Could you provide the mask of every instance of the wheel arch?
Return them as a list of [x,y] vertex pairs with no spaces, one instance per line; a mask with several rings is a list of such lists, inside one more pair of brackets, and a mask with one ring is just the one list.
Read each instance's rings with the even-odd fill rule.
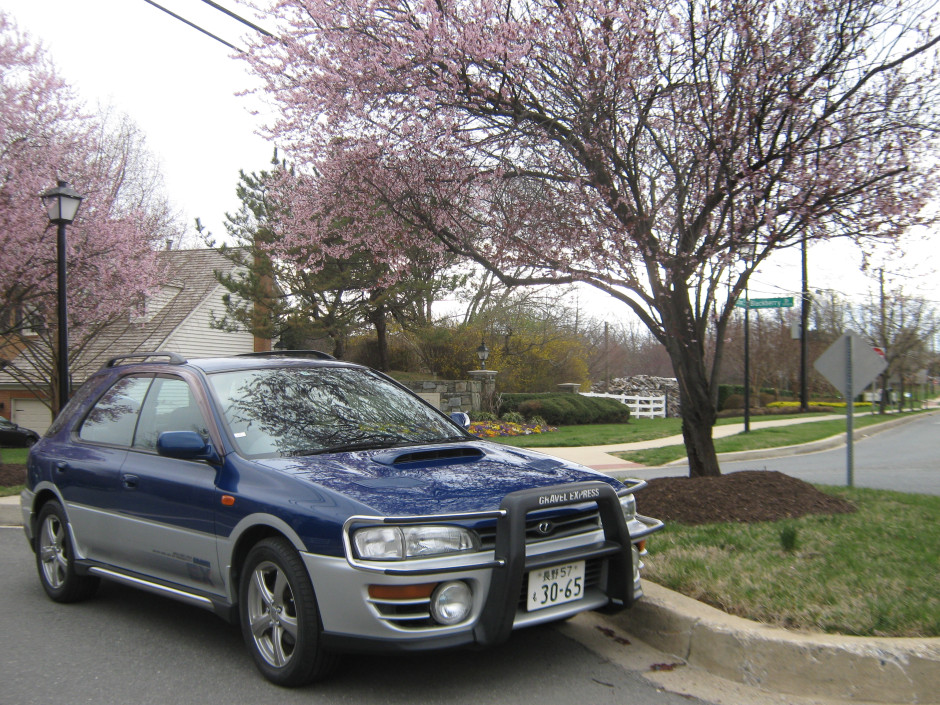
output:
[[238,588],[245,559],[254,545],[267,538],[284,538],[299,552],[306,551],[305,547],[299,535],[284,521],[272,515],[251,515],[241,520],[233,530],[231,536],[232,546],[228,564],[228,579],[230,598],[233,605],[238,604]]

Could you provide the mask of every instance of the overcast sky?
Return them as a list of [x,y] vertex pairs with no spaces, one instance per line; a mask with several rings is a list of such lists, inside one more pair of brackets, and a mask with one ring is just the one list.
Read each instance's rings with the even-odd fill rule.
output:
[[[161,161],[169,196],[191,224],[197,215],[217,237],[224,235],[224,213],[239,207],[234,194],[239,170],[256,171],[267,167],[274,147],[256,134],[262,121],[250,113],[261,104],[234,94],[253,85],[244,63],[232,58],[233,50],[140,0],[0,0],[0,6],[14,17],[18,25],[43,42],[60,71],[88,103],[105,102],[128,114],[145,132],[149,148]],[[876,276],[858,273],[861,258],[854,244],[813,245],[808,252],[810,289],[833,289],[858,298],[878,284]],[[911,293],[919,291],[940,306],[940,285],[932,264],[940,247],[922,236],[911,238],[903,257],[886,265],[886,270]],[[752,297],[790,296],[800,290],[799,251],[776,254],[752,279]],[[253,31],[199,0],[157,0],[162,5],[235,45],[244,45],[243,36]],[[246,10],[232,0],[218,2],[246,17]],[[264,27],[264,19],[250,18]]]
[[[0,6],[49,51],[58,69],[90,106],[100,101],[128,114],[144,131],[149,148],[161,162],[169,196],[191,223],[197,215],[217,235],[223,235],[224,213],[234,211],[239,204],[234,194],[240,168],[249,171],[267,168],[273,148],[256,133],[261,121],[249,113],[258,104],[235,93],[251,85],[251,79],[241,61],[231,58],[233,50],[141,0],[0,0]],[[249,29],[199,0],[158,0],[160,4],[236,45]],[[243,13],[231,0],[223,0],[229,7]]]

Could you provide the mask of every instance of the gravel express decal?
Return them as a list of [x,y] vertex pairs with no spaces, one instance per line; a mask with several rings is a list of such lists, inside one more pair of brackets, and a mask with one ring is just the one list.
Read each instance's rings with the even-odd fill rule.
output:
[[542,495],[538,497],[538,506],[550,505],[567,502],[584,501],[598,498],[600,495],[600,490],[596,488],[573,491],[554,493],[546,495]]

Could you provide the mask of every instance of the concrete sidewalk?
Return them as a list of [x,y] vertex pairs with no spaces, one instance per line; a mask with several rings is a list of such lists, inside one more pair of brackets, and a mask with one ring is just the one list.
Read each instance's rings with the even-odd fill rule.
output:
[[[682,686],[673,667],[686,664],[697,672],[756,689],[776,703],[819,703],[940,704],[940,638],[922,639],[866,638],[792,632],[728,615],[716,609],[647,581],[644,585],[646,596],[629,610],[612,617],[591,615],[584,620],[597,620],[600,626],[584,629],[587,644],[593,634],[598,652],[629,640],[618,641],[614,631],[619,629],[678,660],[667,668],[651,659],[646,677],[668,689],[695,694],[698,679],[690,670]],[[621,477],[642,466],[613,457],[610,452],[682,444],[681,435],[649,441],[584,448],[547,448],[538,450]],[[844,434],[829,439],[799,446],[721,455],[721,459],[780,456],[819,450],[844,444]],[[720,684],[701,696],[718,703],[758,702],[754,694],[740,693]],[[0,498],[0,525],[22,525],[18,496]],[[752,428],[797,424],[841,416],[806,419],[752,421]],[[907,416],[855,432],[866,436],[910,420]],[[715,427],[715,438],[743,431],[743,423]],[[660,474],[674,474],[660,467]]]

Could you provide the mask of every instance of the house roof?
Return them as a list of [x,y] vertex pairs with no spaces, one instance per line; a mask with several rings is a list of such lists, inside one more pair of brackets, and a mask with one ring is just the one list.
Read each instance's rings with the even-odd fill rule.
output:
[[94,337],[72,366],[73,380],[79,382],[98,369],[105,360],[116,355],[160,349],[180,326],[209,296],[220,285],[214,272],[229,274],[237,265],[214,249],[162,250],[157,253],[158,259],[166,269],[166,277],[159,293],[151,299],[151,305],[161,304],[157,310],[148,311],[147,315],[129,318],[121,322],[111,324]]

